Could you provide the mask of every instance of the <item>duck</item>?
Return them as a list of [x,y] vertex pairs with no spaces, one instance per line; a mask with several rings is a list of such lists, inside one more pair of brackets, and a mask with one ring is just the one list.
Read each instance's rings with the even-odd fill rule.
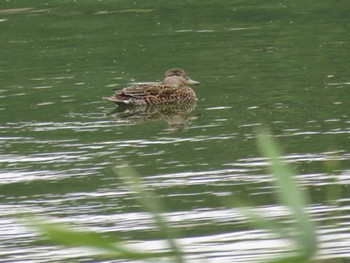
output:
[[114,96],[108,97],[104,97],[103,99],[114,102],[119,105],[145,106],[150,105],[157,105],[177,103],[192,103],[197,100],[194,90],[185,85],[196,85],[201,84],[197,81],[193,80],[188,77],[184,70],[178,68],[174,68],[166,71],[162,82],[156,83],[149,83],[132,85],[119,90],[115,90]]

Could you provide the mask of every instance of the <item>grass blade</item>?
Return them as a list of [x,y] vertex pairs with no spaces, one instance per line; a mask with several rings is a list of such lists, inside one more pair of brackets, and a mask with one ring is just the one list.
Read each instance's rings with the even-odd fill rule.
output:
[[163,216],[162,217],[162,212],[165,211],[162,204],[159,199],[148,190],[142,182],[141,178],[137,174],[136,172],[127,165],[123,165],[116,168],[117,172],[123,182],[129,189],[133,191],[139,202],[144,208],[147,211],[152,215],[157,226],[159,230],[165,237],[170,249],[175,256],[175,261],[178,263],[183,263],[182,252],[178,246],[175,240],[175,234],[173,230],[169,228],[168,224]]
[[61,244],[69,246],[74,246],[89,247],[95,249],[102,256],[117,258],[128,259],[144,259],[149,258],[169,256],[169,253],[151,253],[132,251],[126,248],[115,238],[106,238],[101,234],[92,232],[69,229],[67,227],[63,227],[62,224],[54,224],[45,222],[41,220],[35,219],[24,219],[30,226],[34,227],[38,230],[40,234],[46,237],[51,241]]
[[266,130],[259,131],[258,139],[258,143],[264,156],[267,157],[270,163],[269,168],[271,173],[274,177],[274,181],[277,189],[278,189],[277,195],[280,202],[288,207],[291,213],[291,217],[294,219],[295,225],[295,233],[293,237],[299,247],[300,258],[304,258],[307,259],[312,257],[315,253],[317,249],[316,228],[305,210],[308,202],[306,196],[296,182],[294,172],[281,160],[282,152],[271,136]]

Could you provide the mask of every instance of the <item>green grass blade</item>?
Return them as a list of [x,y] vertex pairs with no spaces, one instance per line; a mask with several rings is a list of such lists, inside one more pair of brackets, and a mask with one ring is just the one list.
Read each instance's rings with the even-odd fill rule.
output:
[[123,182],[129,189],[133,191],[139,202],[144,208],[147,211],[152,215],[157,226],[159,230],[165,237],[171,251],[175,256],[175,261],[178,263],[183,263],[184,261],[182,256],[182,252],[177,244],[175,240],[175,234],[173,230],[169,226],[162,214],[165,210],[162,204],[159,199],[146,188],[141,179],[134,170],[127,165],[123,165],[115,168],[117,172]]
[[301,248],[299,250],[301,258],[311,258],[315,253],[317,249],[317,240],[315,230],[316,228],[305,210],[305,208],[308,202],[306,196],[296,182],[294,172],[281,160],[282,152],[267,131],[263,130],[258,134],[258,142],[263,155],[267,157],[270,163],[269,168],[271,173],[274,177],[274,181],[277,189],[278,189],[277,195],[280,202],[285,205],[290,209],[291,215],[295,222],[294,237],[296,243]]
[[303,263],[310,262],[309,259],[308,259],[303,256],[297,256],[295,257],[288,257],[284,258],[276,259],[269,261],[266,262],[266,261],[263,263]]
[[119,242],[114,238],[107,238],[102,235],[104,234],[95,233],[87,231],[72,230],[62,226],[62,224],[54,224],[45,222],[41,220],[34,219],[23,219],[31,226],[37,229],[39,233],[47,238],[51,241],[61,244],[69,246],[74,246],[89,247],[94,249],[98,251],[101,256],[105,256],[109,257],[127,259],[144,259],[149,258],[169,256],[169,253],[151,253],[132,251],[126,248]]

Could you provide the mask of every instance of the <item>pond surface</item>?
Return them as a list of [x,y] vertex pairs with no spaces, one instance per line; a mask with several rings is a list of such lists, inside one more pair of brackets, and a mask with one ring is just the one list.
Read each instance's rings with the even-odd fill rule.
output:
[[[92,262],[89,250],[48,245],[12,217],[17,211],[28,211],[51,218],[55,221],[76,224],[110,236],[117,235],[130,242],[135,241],[145,248],[156,249],[162,236],[155,230],[148,214],[142,211],[132,195],[121,183],[113,168],[127,162],[164,201],[168,210],[166,214],[171,224],[180,234],[189,262],[257,262],[290,250],[290,244],[265,230],[252,229],[238,210],[226,208],[220,199],[230,194],[239,200],[254,204],[259,212],[272,219],[284,220],[288,218],[286,210],[276,203],[271,178],[266,171],[266,160],[262,158],[256,145],[255,128],[263,124],[269,126],[285,151],[285,158],[298,172],[298,180],[310,193],[309,211],[317,223],[321,247],[317,257],[328,262],[350,262],[350,154],[349,150],[350,54],[349,50],[350,8],[349,1],[267,1],[264,5],[258,1],[182,1],[169,3],[165,1],[35,1],[2,1],[0,7],[1,49],[0,68],[0,232],[0,262]],[[113,103],[103,101],[101,97],[112,95],[112,88],[120,88],[131,82],[161,80],[165,70],[179,66],[202,85],[194,87],[198,97],[195,107],[170,120],[166,114],[111,113],[115,108]]]

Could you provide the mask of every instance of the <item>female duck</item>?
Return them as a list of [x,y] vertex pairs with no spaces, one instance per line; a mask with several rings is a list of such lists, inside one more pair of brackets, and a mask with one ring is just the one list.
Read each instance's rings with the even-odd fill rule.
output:
[[191,79],[190,79],[182,69],[178,69],[174,68],[176,69],[171,69],[165,72],[163,83],[141,84],[135,85],[124,88],[120,90],[116,90],[114,95],[111,97],[105,97],[104,99],[114,102],[118,104],[141,106],[142,105],[157,105],[169,103],[188,103],[196,101],[196,94],[191,88],[185,85],[198,84],[200,83]]

